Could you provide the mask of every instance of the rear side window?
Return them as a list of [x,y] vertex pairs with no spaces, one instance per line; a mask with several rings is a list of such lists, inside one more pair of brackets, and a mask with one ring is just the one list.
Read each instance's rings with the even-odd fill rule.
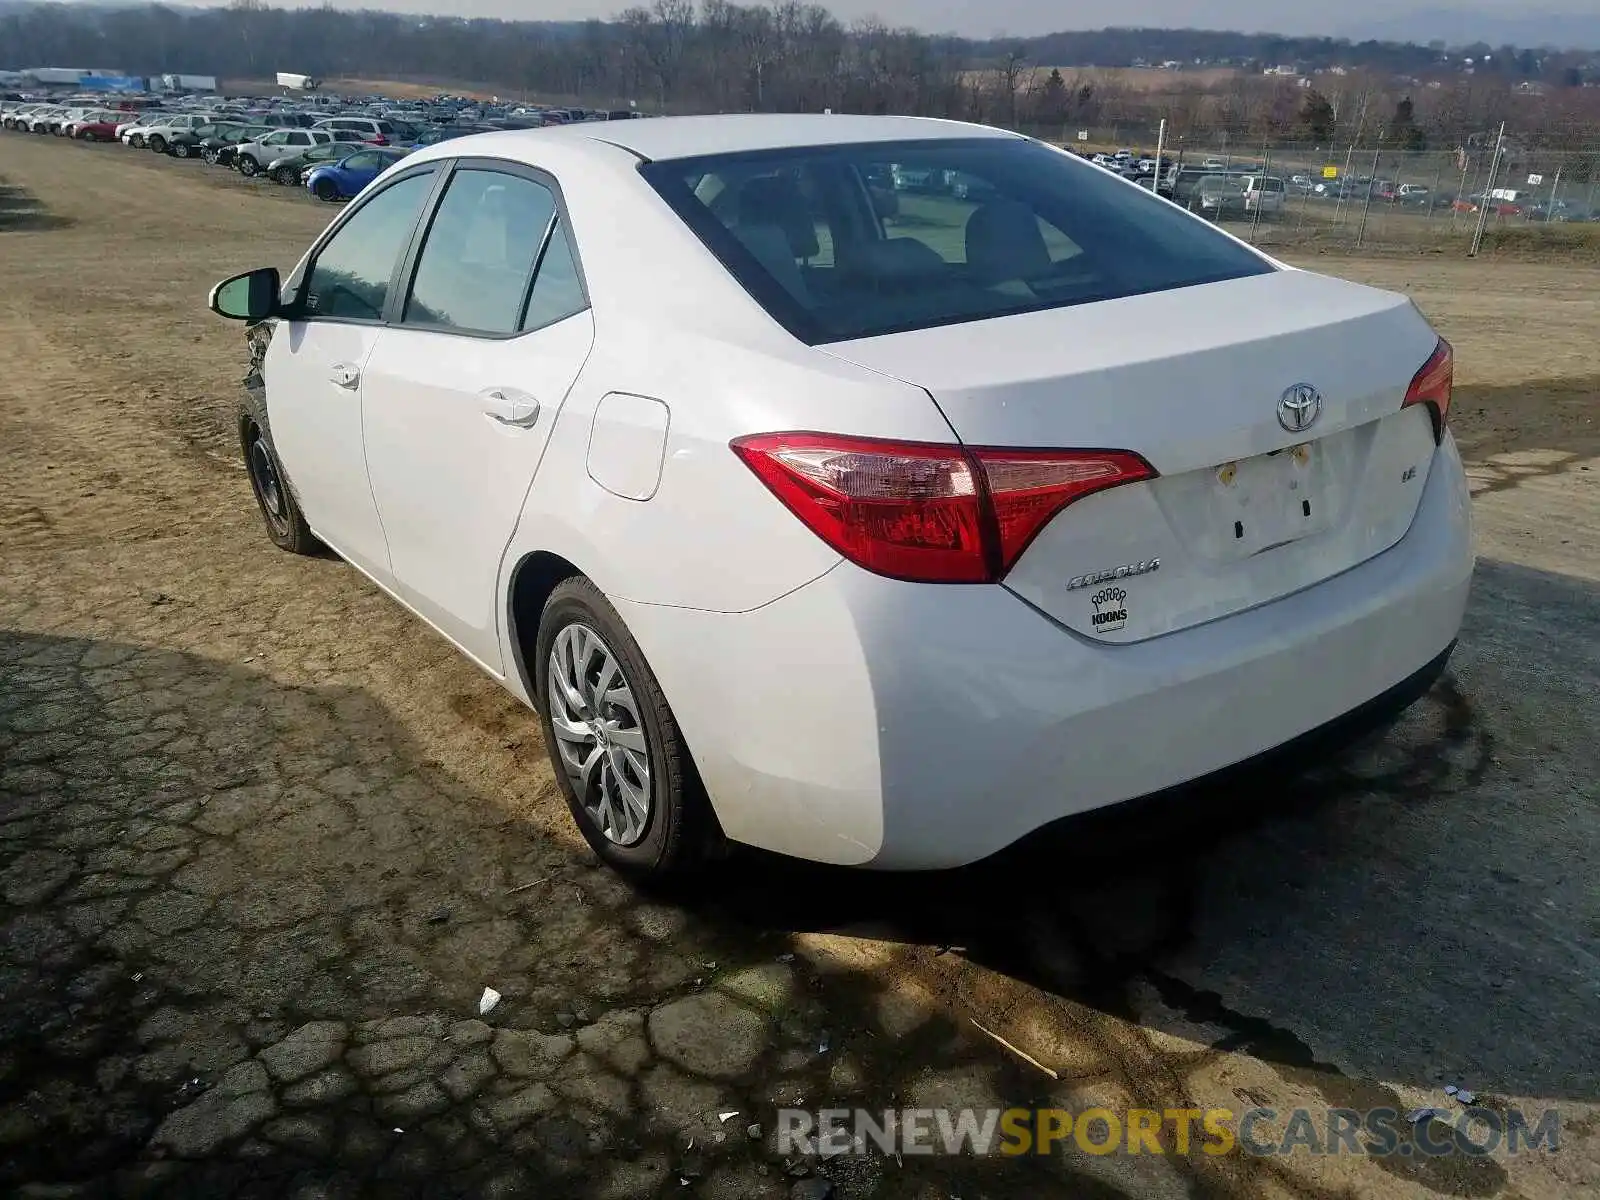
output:
[[558,218],[550,231],[520,328],[524,330],[532,330],[549,325],[585,310],[588,305],[570,243],[570,235],[563,221]]
[[558,220],[556,198],[551,189],[531,179],[494,170],[462,168],[452,176],[424,242],[404,316],[406,322],[481,334],[508,335],[553,323],[586,307],[571,252]]
[[472,332],[504,335],[517,331],[539,251],[556,212],[552,191],[529,179],[496,171],[461,169],[453,175],[428,231],[404,314],[404,321]]
[[323,246],[309,269],[303,290],[305,314],[309,317],[379,320],[382,316],[399,257],[411,238],[423,203],[435,182],[432,173],[419,173],[394,182],[363,203]]
[[814,344],[1087,303],[1266,273],[1275,269],[1265,260],[1210,227],[1085,162],[1028,139],[985,138],[803,148],[660,161],[639,170],[756,300],[797,337]]

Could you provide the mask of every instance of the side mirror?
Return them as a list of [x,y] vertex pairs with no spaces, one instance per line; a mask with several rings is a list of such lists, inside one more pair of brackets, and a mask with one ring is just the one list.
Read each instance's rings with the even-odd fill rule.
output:
[[278,312],[281,283],[277,268],[265,267],[241,274],[220,282],[211,291],[208,302],[211,311],[228,319],[259,323]]

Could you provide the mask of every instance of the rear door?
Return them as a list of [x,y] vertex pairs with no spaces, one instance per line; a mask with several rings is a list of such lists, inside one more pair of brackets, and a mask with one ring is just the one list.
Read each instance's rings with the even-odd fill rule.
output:
[[392,325],[379,335],[364,372],[363,425],[371,489],[384,526],[397,592],[416,610],[490,670],[500,673],[500,566],[559,409],[591,350],[593,325],[553,180],[537,173],[491,161],[466,159],[451,174],[412,271],[409,291],[395,302]]

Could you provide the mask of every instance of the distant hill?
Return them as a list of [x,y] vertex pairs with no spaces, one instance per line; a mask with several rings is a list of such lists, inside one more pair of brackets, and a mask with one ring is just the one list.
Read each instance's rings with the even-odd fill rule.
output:
[[1462,11],[1434,8],[1398,13],[1388,17],[1360,22],[1338,30],[1342,37],[1425,43],[1442,40],[1454,48],[1482,42],[1491,46],[1546,47],[1600,51],[1600,12],[1519,12],[1514,4],[1496,12]]

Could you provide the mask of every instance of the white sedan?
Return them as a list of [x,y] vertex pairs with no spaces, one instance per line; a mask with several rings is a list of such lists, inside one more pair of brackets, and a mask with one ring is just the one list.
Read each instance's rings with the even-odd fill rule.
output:
[[[338,216],[284,281],[269,267],[218,284],[212,310],[251,323],[252,365],[239,425],[250,476],[272,541],[299,554],[330,546],[540,714],[555,769],[582,834],[605,860],[635,874],[680,871],[732,841],[832,863],[894,868],[946,867],[980,859],[1061,817],[1159,791],[1331,729],[1386,720],[1431,684],[1454,646],[1473,570],[1468,489],[1449,428],[1452,353],[1406,297],[1285,267],[1162,199],[1048,145],[993,129],[920,119],[754,115],[588,124],[449,140],[400,159]],[[927,193],[881,204],[884,181],[911,169],[984,181],[979,200]]]

